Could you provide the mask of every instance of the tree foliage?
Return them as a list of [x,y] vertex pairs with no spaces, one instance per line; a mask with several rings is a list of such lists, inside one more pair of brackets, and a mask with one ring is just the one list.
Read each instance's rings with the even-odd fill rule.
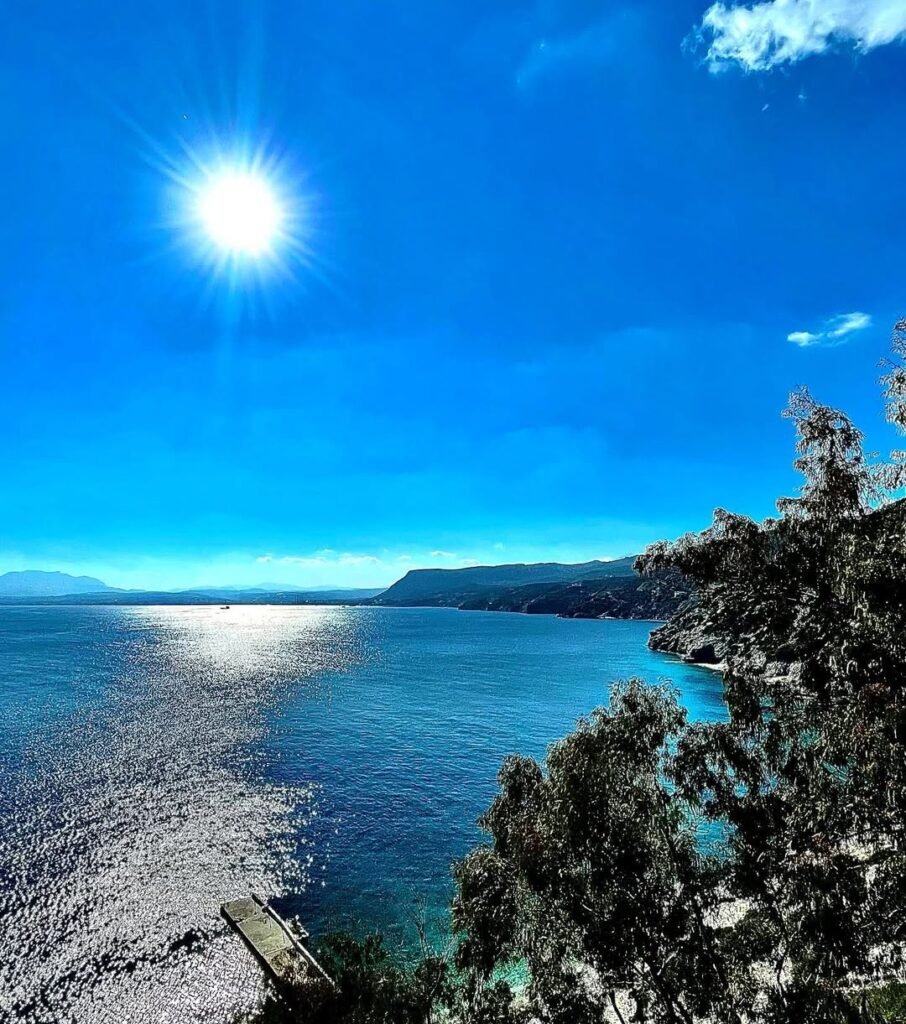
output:
[[[458,892],[453,905],[454,926],[466,936],[460,951],[460,965],[480,985],[503,960],[524,962],[528,972],[527,996],[534,1014],[543,1009],[544,1019],[555,1021],[600,1021],[602,1004],[616,1005],[626,992],[637,1011],[645,1009],[652,1020],[684,1021],[719,1008],[722,981],[712,918],[718,894],[712,882],[714,865],[700,852],[695,817],[664,785],[670,747],[683,732],[686,718],[673,693],[632,681],[613,688],[609,709],[600,709],[548,752],[545,772],[530,758],[510,757],[500,770],[500,793],[481,822],[494,846],[476,849],[457,869]],[[712,950],[715,955],[700,960],[687,954],[694,950]]]
[[346,932],[327,935],[317,948],[317,959],[333,983],[325,984],[316,979],[302,979],[270,1007],[268,1021],[303,1021],[307,1024],[433,1024],[440,1007],[449,1003],[451,994],[449,969],[446,959],[425,949],[415,963],[406,964],[389,949],[381,935],[373,934],[360,938]]
[[[778,501],[778,516],[761,523],[719,509],[708,531],[651,547],[637,564],[642,572],[678,570],[696,585],[698,597],[690,616],[726,650],[727,723],[688,724],[670,693],[631,682],[614,690],[608,707],[550,750],[545,770],[528,759],[510,759],[500,773],[500,793],[482,822],[491,842],[460,864],[453,920],[465,935],[459,964],[478,987],[506,962],[522,961],[529,975],[525,996],[533,1018],[550,1022],[613,1019],[661,1021],[867,1022],[889,1018],[872,992],[903,973],[906,932],[906,620],[906,507],[891,492],[902,483],[897,456],[884,463],[864,451],[862,435],[843,412],[820,404],[805,389],[793,395],[787,413],[796,429],[796,467],[804,479],[798,495]],[[906,368],[894,364],[883,379],[890,421],[906,429]],[[906,356],[906,321],[897,327],[895,352]]]

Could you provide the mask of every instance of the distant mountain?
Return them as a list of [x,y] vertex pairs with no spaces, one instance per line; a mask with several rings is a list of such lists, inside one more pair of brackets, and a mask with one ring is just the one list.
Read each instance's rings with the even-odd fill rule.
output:
[[558,615],[565,617],[665,620],[690,598],[690,584],[675,571],[642,578],[634,570],[635,555],[609,561],[594,561],[576,564],[546,563],[472,567],[453,570],[413,570],[379,596],[365,603],[373,605],[454,607],[466,610],[504,611]]
[[292,584],[270,583],[265,582],[251,585],[221,585],[199,586],[188,588],[183,588],[173,593],[193,593],[197,592],[216,593],[250,593],[254,592],[261,593],[283,593],[300,592],[311,593],[326,590],[339,589],[332,587],[306,587]]
[[290,605],[345,604],[396,606],[441,606],[474,610],[507,611],[561,615],[565,617],[667,619],[690,597],[689,584],[675,573],[641,579],[633,570],[634,556],[608,561],[597,560],[578,564],[538,563],[467,567],[459,569],[413,569],[389,588],[300,588],[291,585],[267,584],[246,588],[239,586],[207,587],[181,591],[129,591],[108,587],[99,579],[56,572],[26,571],[0,574],[0,604],[23,602],[46,604],[143,605],[222,605],[265,604]]
[[611,577],[634,577],[634,555],[610,561],[597,560],[578,564],[550,563],[511,564],[495,566],[479,566],[456,569],[413,569],[370,603],[385,605],[459,606],[477,596],[491,591],[537,584],[564,584],[586,579],[603,579]]
[[321,600],[338,601],[363,601],[383,594],[386,588],[352,588],[348,589],[338,588],[336,589],[317,589],[307,593],[307,596]]
[[86,576],[74,576],[60,572],[49,572],[34,570],[13,571],[0,575],[0,598],[15,598],[54,597],[102,593],[117,593],[100,580]]
[[13,592],[0,590],[0,604],[12,604],[22,601],[39,604],[148,605],[245,605],[250,604],[303,605],[363,603],[382,592],[379,588],[341,589],[322,591],[306,591],[273,592],[253,590],[216,589],[180,591],[162,591],[118,590],[100,585],[102,589],[78,591],[70,590],[71,584],[67,584],[53,594],[46,590],[26,592],[20,590]]
[[[270,603],[291,604],[296,603],[315,604],[321,602],[333,603],[366,600],[381,594],[385,588],[319,588],[307,589],[296,587],[285,589],[270,589],[263,585],[259,587],[245,588],[239,586],[217,587],[199,587],[170,593],[170,598],[177,600],[183,598],[192,603],[199,599],[208,598],[225,603]],[[141,596],[133,593],[132,597]]]
[[633,570],[634,556],[607,561],[597,560],[575,564],[553,562],[466,567],[459,569],[413,569],[389,588],[299,588],[293,585],[265,584],[247,588],[233,585],[177,591],[118,590],[90,577],[76,577],[60,572],[23,571],[0,575],[0,603],[10,603],[136,605],[272,604],[287,605],[352,604],[391,606],[440,606],[466,609],[556,614],[569,617],[665,619],[690,595],[687,582],[676,576],[641,579]]
[[689,584],[678,572],[671,571],[647,577],[633,576],[614,576],[576,581],[564,584],[535,584],[486,592],[466,600],[458,607],[467,610],[507,611],[541,614],[555,614],[562,617],[667,620],[688,601],[692,590]]

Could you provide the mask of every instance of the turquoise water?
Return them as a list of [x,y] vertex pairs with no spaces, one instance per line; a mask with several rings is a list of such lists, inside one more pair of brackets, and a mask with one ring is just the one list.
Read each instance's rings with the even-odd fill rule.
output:
[[441,914],[449,894],[449,864],[479,838],[474,821],[493,796],[500,758],[513,751],[539,756],[582,715],[605,701],[610,680],[632,676],[673,679],[692,718],[723,718],[719,676],[649,652],[644,643],[652,624],[442,610],[250,607],[22,608],[0,608],[0,1011],[26,1021],[224,1020],[261,997],[258,970],[217,916],[221,901],[253,890],[275,899],[317,933],[336,926],[381,927],[405,942],[415,916]]

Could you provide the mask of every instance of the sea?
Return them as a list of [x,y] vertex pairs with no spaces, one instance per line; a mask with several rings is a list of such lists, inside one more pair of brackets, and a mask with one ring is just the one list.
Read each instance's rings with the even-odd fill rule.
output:
[[499,763],[512,752],[544,758],[546,747],[607,699],[611,682],[632,676],[673,682],[692,720],[725,719],[720,675],[646,649],[653,623],[432,609],[296,606],[0,607],[0,1020],[30,1022],[233,1022],[254,1009],[265,993],[260,970],[218,914],[223,901],[256,892],[305,926],[315,940],[331,930],[382,931],[395,948],[410,949],[420,926],[442,942],[451,888],[450,864],[482,838],[475,821],[494,797]]

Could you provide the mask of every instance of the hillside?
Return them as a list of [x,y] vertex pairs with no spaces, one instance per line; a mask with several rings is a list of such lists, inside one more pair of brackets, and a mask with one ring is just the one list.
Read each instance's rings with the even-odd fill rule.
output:
[[495,566],[477,566],[458,569],[413,569],[370,603],[383,605],[414,606],[442,606],[459,607],[465,602],[492,592],[532,585],[545,585],[566,584],[582,580],[599,580],[610,577],[634,577],[633,560],[631,556],[610,561],[597,560],[578,564],[550,563],[510,564]]
[[261,587],[202,587],[180,591],[126,591],[108,587],[102,581],[88,577],[74,577],[64,573],[27,571],[0,576],[0,604],[26,602],[44,604],[144,605],[267,604],[295,605],[348,603],[396,607],[423,606],[560,615],[564,617],[669,619],[688,598],[691,590],[679,574],[659,574],[650,578],[638,577],[633,568],[633,556],[609,561],[592,561],[576,564],[546,563],[412,570],[386,590],[343,588],[305,591],[294,587],[272,591]]
[[113,591],[99,579],[86,576],[74,576],[61,572],[48,572],[35,570],[12,571],[0,575],[0,598],[11,598],[56,597],[67,595],[80,595]]
[[668,619],[690,598],[690,587],[678,573],[668,573],[642,578],[633,570],[634,556],[608,561],[594,561],[576,564],[548,563],[469,567],[461,569],[414,569],[378,597],[365,603],[392,606],[456,607],[465,610],[505,611],[589,618]]
[[664,573],[646,579],[635,575],[583,580],[565,584],[536,584],[478,595],[463,602],[459,607],[468,610],[510,611],[534,614],[555,614],[563,617],[584,618],[616,618],[662,620],[670,618],[690,597],[690,586],[678,573]]

